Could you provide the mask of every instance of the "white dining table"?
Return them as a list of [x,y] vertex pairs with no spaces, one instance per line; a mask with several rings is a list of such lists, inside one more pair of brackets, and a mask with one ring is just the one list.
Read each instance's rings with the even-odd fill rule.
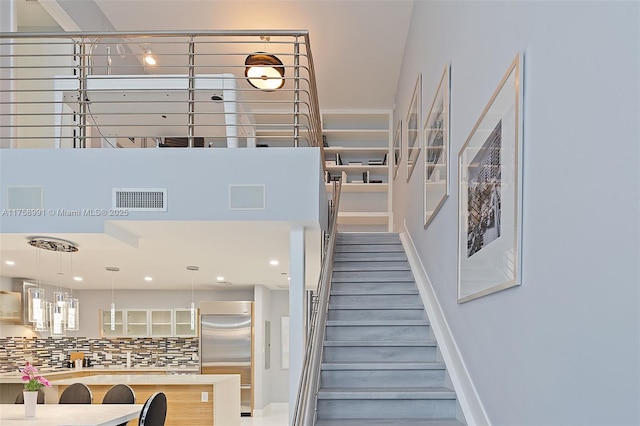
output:
[[143,404],[38,404],[36,410],[36,416],[32,418],[24,418],[24,404],[0,404],[0,426],[21,426],[25,425],[50,426],[114,426],[139,417]]

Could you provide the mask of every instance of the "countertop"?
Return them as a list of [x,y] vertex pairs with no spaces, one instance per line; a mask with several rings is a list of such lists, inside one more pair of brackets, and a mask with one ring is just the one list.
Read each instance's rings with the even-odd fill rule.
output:
[[[169,375],[161,374],[155,375],[151,374],[139,375],[134,374],[128,375],[114,375],[104,374],[84,377],[81,381],[89,386],[94,385],[111,385],[119,383],[126,383],[130,385],[147,385],[166,384],[176,385],[215,384],[230,380],[236,380],[240,387],[240,380],[239,375],[233,374],[217,374],[213,375],[209,374],[202,375],[198,374],[186,375]],[[52,385],[69,385],[79,381],[76,379],[63,379],[59,380],[50,380]]]
[[[83,367],[82,369],[66,368],[45,368],[39,369],[39,374],[43,376],[50,381],[54,381],[57,376],[77,372],[90,372],[93,374],[108,375],[111,373],[116,373],[131,372],[133,376],[138,372],[142,372],[147,373],[152,372],[165,373],[169,372],[184,373],[186,374],[175,374],[176,376],[185,375],[190,375],[199,374],[199,367],[135,367],[127,368],[119,367],[115,368],[111,367]],[[0,373],[0,383],[23,383],[21,373],[16,372],[6,372]],[[174,374],[169,374],[168,376],[173,376]]]

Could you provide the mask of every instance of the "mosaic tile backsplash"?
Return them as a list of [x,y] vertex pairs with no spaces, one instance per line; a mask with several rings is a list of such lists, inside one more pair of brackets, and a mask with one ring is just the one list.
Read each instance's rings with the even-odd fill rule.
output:
[[6,372],[15,371],[27,361],[40,368],[65,368],[71,352],[83,352],[86,358],[90,359],[93,366],[102,364],[105,368],[114,367],[126,367],[127,352],[131,353],[131,365],[139,367],[158,367],[197,368],[199,364],[199,341],[198,337],[190,338],[169,337],[163,338],[129,338],[95,339],[73,337],[39,338],[8,337],[0,339],[0,372]]

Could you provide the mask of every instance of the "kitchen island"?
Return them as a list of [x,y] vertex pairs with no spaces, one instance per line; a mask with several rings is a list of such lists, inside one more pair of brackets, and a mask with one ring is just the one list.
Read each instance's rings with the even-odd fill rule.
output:
[[[240,374],[211,374],[199,375],[197,370],[181,368],[164,368],[144,367],[142,368],[97,368],[40,370],[41,374],[51,382],[52,388],[44,388],[46,404],[56,404],[63,389],[72,383],[79,382],[85,383],[92,391],[94,404],[100,404],[106,392],[112,385],[122,383],[130,385],[136,394],[136,403],[141,404],[154,392],[160,391],[166,393],[168,406],[166,426],[177,425],[198,425],[235,426],[240,425],[241,410],[240,405]],[[18,372],[0,373],[0,397],[2,403],[12,404],[17,394],[22,391],[24,384]]]
[[136,396],[136,403],[142,403],[155,392],[164,392],[167,397],[167,413],[166,426],[198,425],[217,426],[239,426],[241,417],[240,402],[240,376],[233,374],[208,375],[190,374],[169,375],[163,374],[121,374],[111,375],[107,369],[102,375],[85,376],[80,378],[56,379],[51,380],[52,388],[44,388],[47,401],[55,401],[66,387],[76,382],[80,381],[88,386],[92,391],[94,403],[101,403],[105,393],[111,386],[121,383],[127,384],[133,388]]
[[[154,375],[195,374],[199,374],[199,368],[195,367],[136,367],[128,368],[111,366],[106,368],[99,366],[83,368],[78,369],[72,368],[40,368],[39,371],[47,380],[52,381],[64,379],[79,379],[87,376],[100,375],[138,375],[149,374]],[[0,403],[5,404],[9,404],[14,403],[16,396],[22,391],[24,384],[21,378],[21,374],[17,371],[0,373]],[[57,402],[57,394],[46,398],[45,403],[53,404]]]

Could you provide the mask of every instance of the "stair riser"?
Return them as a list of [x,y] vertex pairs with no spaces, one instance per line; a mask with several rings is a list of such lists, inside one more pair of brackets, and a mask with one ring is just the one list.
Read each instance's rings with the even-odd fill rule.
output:
[[330,306],[338,306],[353,305],[367,307],[395,308],[393,306],[404,307],[410,307],[423,308],[420,297],[415,294],[404,295],[384,294],[380,294],[378,295],[330,295]]
[[326,346],[323,351],[323,362],[343,363],[352,362],[434,362],[436,359],[436,347],[340,347]]
[[340,244],[380,244],[384,243],[389,244],[402,244],[398,234],[386,233],[381,233],[377,234],[373,233],[367,234],[366,233],[360,234],[351,234],[339,233],[336,238],[336,242]]
[[422,326],[339,326],[335,327],[331,326],[326,326],[326,339],[340,341],[405,341],[426,340],[429,335],[429,325]]
[[402,271],[334,271],[332,275],[332,282],[384,282],[397,280],[400,281],[412,281],[413,277],[410,270],[406,270]]
[[419,309],[399,309],[395,310],[389,309],[332,309],[330,305],[328,313],[328,320],[335,320],[359,321],[370,320],[426,320],[426,315],[424,311]]
[[387,389],[413,387],[437,386],[441,387],[445,385],[445,377],[444,370],[345,370],[324,370],[321,374],[321,388],[351,388],[355,389],[372,388],[383,388]]
[[318,400],[318,419],[355,419],[359,418],[368,419],[374,419],[397,418],[404,419],[409,418],[432,419],[455,418],[455,400],[383,400],[374,399],[370,400]]
[[370,293],[387,294],[386,292],[411,292],[417,294],[417,287],[413,281],[406,281],[402,282],[392,281],[386,282],[333,282],[331,286],[331,292],[345,292],[347,291],[357,293],[372,294]]
[[334,261],[340,262],[353,261],[407,261],[407,258],[404,252],[399,251],[397,252],[342,252],[334,254]]
[[362,261],[350,260],[347,262],[334,261],[333,266],[333,272],[342,271],[406,271],[410,270],[409,263],[405,260],[399,260],[387,261],[383,260],[369,261],[368,260]]
[[390,252],[397,253],[404,252],[402,245],[398,244],[379,244],[363,245],[359,245],[337,244],[335,248],[335,253],[373,253]]

